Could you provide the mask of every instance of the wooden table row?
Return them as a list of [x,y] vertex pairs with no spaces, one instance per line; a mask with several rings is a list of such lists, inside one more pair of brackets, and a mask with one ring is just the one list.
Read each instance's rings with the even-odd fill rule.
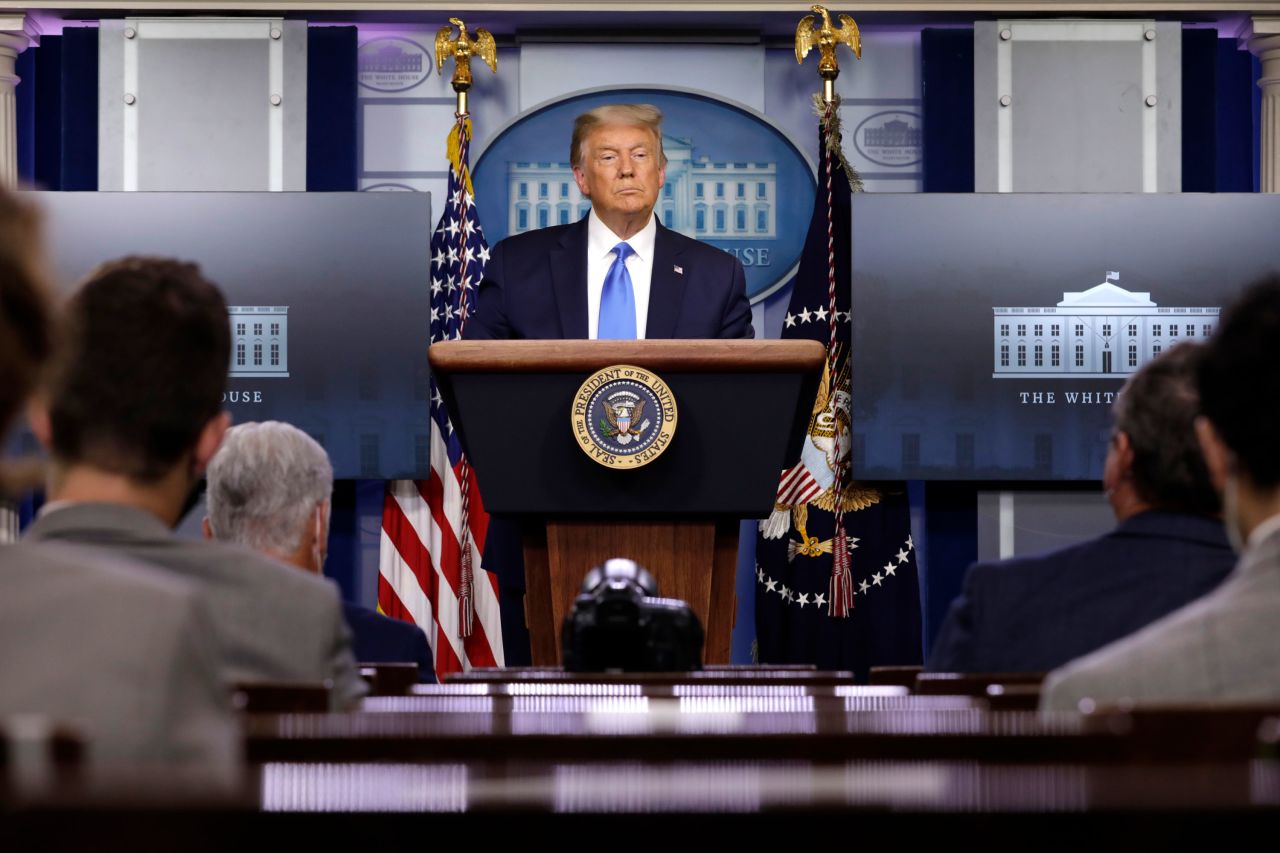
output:
[[661,764],[561,762],[489,765],[483,762],[367,763],[272,763],[260,766],[242,802],[170,802],[127,798],[10,803],[0,810],[0,837],[6,850],[213,851],[286,839],[291,846],[368,849],[375,845],[562,846],[603,843],[612,848],[718,849],[731,844],[754,850],[766,844],[812,845],[837,843],[885,847],[972,844],[985,850],[1218,849],[1225,844],[1270,837],[1280,816],[1280,773],[1273,762],[1155,766],[991,765],[945,762],[767,762],[747,761]]
[[651,815],[663,815],[662,829],[682,826],[725,842],[758,843],[770,834],[809,844],[814,833],[845,833],[864,841],[954,843],[958,833],[981,832],[984,846],[1071,848],[1140,831],[1143,845],[1199,843],[1280,817],[1280,706],[1119,709],[1077,715],[995,710],[982,677],[955,696],[913,686],[857,686],[847,674],[792,670],[757,672],[725,669],[691,676],[573,676],[545,671],[477,674],[445,684],[413,687],[405,695],[370,697],[360,713],[251,713],[253,702],[242,703],[247,768],[243,786],[219,801],[157,778],[110,789],[55,785],[35,797],[0,786],[0,839],[29,835],[53,846],[142,849],[159,837],[167,849],[221,849],[243,834],[285,827],[293,840],[335,844],[348,836],[365,846],[388,831],[425,831],[402,820],[429,814],[431,832],[519,832],[523,844],[539,830],[597,833],[652,842]]

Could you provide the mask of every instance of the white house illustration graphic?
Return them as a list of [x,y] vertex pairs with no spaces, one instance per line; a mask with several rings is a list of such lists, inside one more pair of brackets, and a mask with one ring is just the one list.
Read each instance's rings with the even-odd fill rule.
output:
[[[777,162],[712,162],[705,156],[694,161],[692,140],[664,137],[663,148],[667,156],[666,183],[656,208],[663,224],[690,237],[722,240],[776,238]],[[508,233],[514,234],[558,224],[567,224],[585,215],[591,204],[580,195],[569,163],[512,163],[508,167],[509,214]]]
[[232,337],[230,376],[234,378],[288,378],[287,332],[288,306],[229,306]]
[[376,52],[362,52],[359,58],[359,70],[360,74],[381,73],[406,73],[421,74],[423,53],[407,53],[403,48],[393,45],[381,46]]
[[863,141],[867,147],[919,148],[922,144],[922,129],[918,127],[913,127],[901,119],[889,119],[877,127],[865,127]]
[[1056,307],[994,307],[993,345],[994,378],[1124,378],[1164,350],[1182,341],[1208,337],[1218,322],[1219,307],[1158,307],[1147,292],[1130,292],[1113,283],[1119,280],[1119,272],[1108,272],[1104,282],[1082,292],[1066,292]]

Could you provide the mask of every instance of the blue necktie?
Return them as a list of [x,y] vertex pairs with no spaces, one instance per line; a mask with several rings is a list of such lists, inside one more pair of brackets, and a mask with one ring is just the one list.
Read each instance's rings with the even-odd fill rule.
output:
[[625,263],[626,259],[633,251],[626,242],[621,242],[613,249],[617,257],[607,272],[602,291],[599,311],[597,339],[636,339],[636,314],[633,284]]

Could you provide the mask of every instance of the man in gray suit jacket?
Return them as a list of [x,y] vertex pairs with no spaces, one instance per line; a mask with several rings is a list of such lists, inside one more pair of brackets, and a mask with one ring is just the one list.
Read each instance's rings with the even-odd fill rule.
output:
[[1227,532],[1242,557],[1230,576],[1216,590],[1146,628],[1049,674],[1042,704],[1047,709],[1070,709],[1128,701],[1151,704],[1187,701],[1247,702],[1280,700],[1280,494],[1280,355],[1280,276],[1273,275],[1250,288],[1224,315],[1207,347],[1197,375],[1203,415],[1196,421],[1197,433],[1216,489],[1222,494]]
[[194,265],[160,259],[128,258],[98,269],[70,300],[64,318],[65,351],[55,360],[41,404],[32,407],[32,427],[54,456],[49,502],[27,532],[28,540],[84,544],[160,567],[194,584],[211,610],[222,672],[228,684],[260,681],[331,682],[333,707],[353,708],[366,691],[355,664],[337,590],[330,582],[296,571],[245,549],[173,536],[188,497],[220,443],[230,420],[220,407],[230,356],[230,332],[225,302],[215,286],[204,279]]
[[[74,547],[23,543],[0,545],[0,719],[33,715],[50,723],[69,725],[85,739],[90,780],[112,782],[119,773],[135,779],[137,772],[161,768],[208,791],[209,784],[228,785],[237,781],[240,749],[228,696],[219,673],[208,611],[192,586],[146,567],[110,560]],[[0,190],[0,436],[29,393],[40,368],[52,350],[50,309],[38,258],[39,230],[35,211],[12,194]],[[7,470],[0,470],[0,485],[10,485]]]
[[[202,528],[207,539],[243,545],[281,562],[317,575],[322,574],[327,551],[333,486],[333,467],[323,447],[300,429],[284,422],[247,422],[231,428],[207,470],[207,509]],[[353,647],[358,661],[417,663],[420,682],[436,682],[432,653],[423,630],[415,624],[392,619],[352,602],[343,602],[344,615],[353,635]]]
[[240,743],[211,635],[214,625],[202,597],[190,585],[148,569],[73,546],[25,543],[0,546],[0,707],[0,716],[35,715],[70,727],[86,741],[88,765],[95,780],[108,781],[121,774],[160,769],[196,784],[234,785],[240,764]]

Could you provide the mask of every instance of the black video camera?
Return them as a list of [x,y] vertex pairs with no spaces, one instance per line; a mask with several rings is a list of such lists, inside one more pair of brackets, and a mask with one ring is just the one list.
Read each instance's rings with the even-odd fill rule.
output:
[[569,672],[680,672],[700,669],[704,634],[701,623],[686,602],[657,597],[657,584],[649,572],[631,560],[614,558],[588,572],[570,614],[566,617],[562,632],[563,667]]

